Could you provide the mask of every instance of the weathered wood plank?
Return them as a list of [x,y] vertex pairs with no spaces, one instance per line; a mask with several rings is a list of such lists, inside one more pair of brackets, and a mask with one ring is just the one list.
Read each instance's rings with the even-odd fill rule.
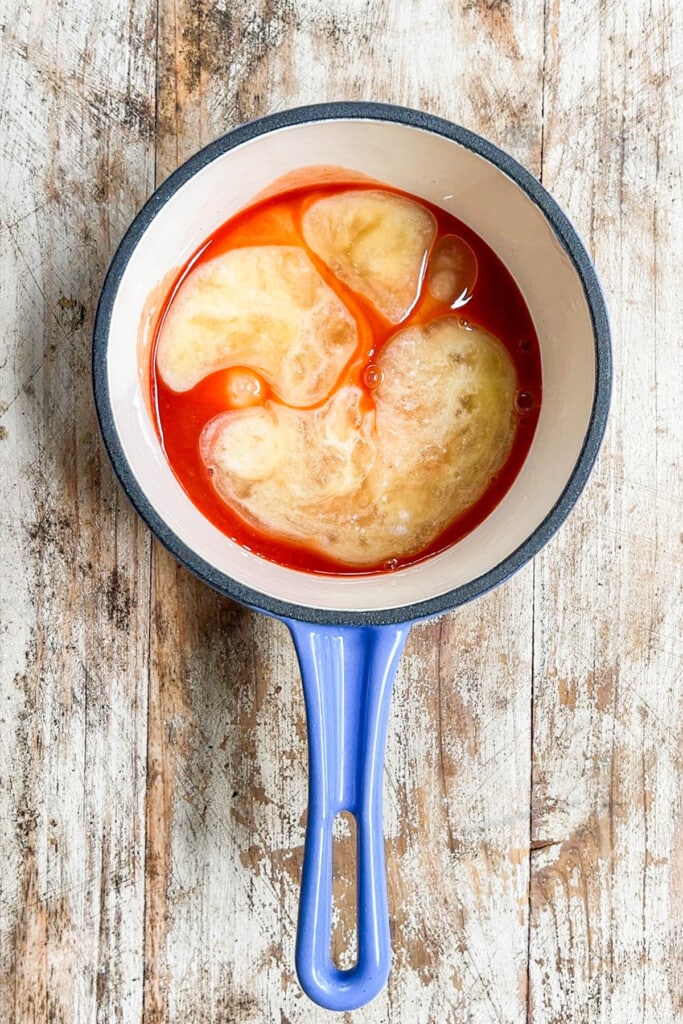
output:
[[[158,40],[155,5],[116,1],[87,15],[66,2],[34,6],[14,0],[4,18],[0,124],[2,137],[0,441],[4,575],[0,596],[2,714],[0,724],[0,1021],[108,1022],[320,1021],[322,1014],[302,997],[292,969],[306,787],[303,707],[292,648],[284,628],[216,597],[155,548],[149,577],[149,540],[115,485],[97,438],[89,394],[89,328],[103,269],[136,206],[158,181],[194,150],[239,121],[288,105],[342,97],[387,100],[431,109],[484,133],[539,173],[585,234],[606,286],[615,330],[617,373],[613,420],[599,470],[571,521],[533,567],[471,608],[414,629],[397,682],[386,775],[387,849],[396,964],[388,992],[351,1019],[368,1022],[676,1023],[683,1015],[682,655],[680,633],[681,371],[677,288],[681,270],[679,86],[674,74],[683,36],[681,12],[670,2],[634,5],[520,2],[328,4],[321,0],[246,4],[161,2]],[[341,890],[350,898],[348,867],[342,864]]]
[[681,791],[683,720],[680,611],[683,582],[680,537],[683,498],[680,467],[683,436],[675,405],[681,392],[680,316],[674,296],[682,271],[680,73],[683,22],[676,4],[602,5],[591,10],[559,1],[550,5],[547,38],[543,179],[568,207],[594,253],[609,300],[615,342],[616,374],[612,422],[599,468],[572,519],[537,564],[534,742],[531,971],[532,1020],[545,1024],[644,1021],[670,1024],[683,1018],[683,809]]
[[149,541],[116,486],[97,435],[90,385],[90,327],[104,268],[119,235],[152,184],[154,68],[143,57],[154,36],[154,5],[121,1],[88,11],[66,2],[43,6],[19,2],[4,5],[0,135],[3,149],[0,304],[2,325],[0,524],[3,558],[1,605],[2,680],[0,946],[0,1019],[9,1024],[34,1022],[137,1021],[141,1012],[143,963],[144,829]]
[[[155,550],[150,704],[146,1023],[229,1021],[319,1022],[322,1012],[303,997],[292,970],[306,794],[303,700],[289,636],[279,624],[237,610],[190,579],[160,550]],[[531,568],[499,592],[440,622],[414,629],[399,676],[390,733],[386,787],[388,871],[396,964],[388,990],[370,1007],[348,1019],[419,1023],[452,1020],[520,1022],[526,1020],[528,854],[532,604]],[[511,150],[532,169],[540,170],[543,5],[429,4],[417,10],[403,3],[331,5],[299,3],[221,5],[160,6],[157,168],[162,178],[190,153],[239,121],[287,106],[336,98],[371,98],[425,107],[482,131]],[[350,896],[348,868],[340,886]]]

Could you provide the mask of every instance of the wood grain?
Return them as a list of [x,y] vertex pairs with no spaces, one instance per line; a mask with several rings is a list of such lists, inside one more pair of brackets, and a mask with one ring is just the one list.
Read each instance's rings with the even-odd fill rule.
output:
[[683,240],[680,215],[681,93],[673,62],[681,50],[681,15],[670,3],[624,9],[605,3],[588,18],[570,3],[550,6],[547,30],[543,181],[567,203],[596,260],[609,297],[616,359],[615,395],[608,440],[593,479],[560,537],[537,560],[532,843],[531,1017],[546,1022],[683,1021],[682,837],[683,659],[680,622],[683,587],[681,536],[683,431],[672,398],[683,386],[679,311],[671,300],[682,270]]
[[2,411],[0,533],[3,539],[2,621],[2,861],[0,935],[0,1020],[16,1023],[138,1020],[142,1003],[147,681],[148,667],[149,539],[116,486],[97,434],[89,377],[91,323],[104,269],[125,226],[153,184],[154,73],[142,55],[155,32],[152,5],[112,2],[86,19],[76,5],[5,4],[0,119],[3,144],[2,287]]
[[[675,1024],[683,1019],[683,732],[681,630],[681,373],[678,286],[681,274],[680,108],[682,16],[671,0],[629,5],[561,0],[347,1],[273,0],[242,2],[115,0],[84,13],[68,0],[45,4],[9,0],[1,38],[2,130],[0,429],[2,543],[0,773],[0,1021],[147,1024],[311,1024],[333,1019],[303,998],[292,968],[306,801],[306,755],[302,696],[292,646],[284,626],[243,610],[197,583],[148,537],[115,484],[99,442],[90,398],[89,331],[104,268],[134,211],[158,183],[196,149],[243,120],[296,104],[343,98],[373,99],[422,107],[479,131],[511,152],[549,187],[579,227],[595,257],[611,308],[617,366],[612,421],[596,473],[570,521],[542,555],[503,588],[441,620],[413,628],[397,680],[385,784],[387,854],[395,963],[388,990],[370,1006],[344,1018],[362,1024],[633,1024]],[[341,904],[352,900],[349,858],[339,863]]]

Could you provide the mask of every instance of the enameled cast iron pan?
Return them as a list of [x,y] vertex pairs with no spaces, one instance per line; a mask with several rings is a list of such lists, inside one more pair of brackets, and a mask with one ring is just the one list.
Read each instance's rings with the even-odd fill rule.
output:
[[[335,103],[289,110],[236,128],[198,153],[161,185],[134,220],[111,263],[99,303],[94,332],[93,369],[96,404],[105,445],[123,487],[142,518],[177,559],[216,590],[252,608],[283,619],[292,632],[302,671],[308,723],[310,782],[307,833],[300,902],[296,963],[301,986],[319,1005],[336,1010],[355,1009],[372,999],[386,984],[391,956],[381,819],[382,767],[392,682],[410,623],[451,610],[499,584],[534,556],[563,522],[585,485],[604,432],[610,396],[611,365],[608,318],[595,270],[573,227],[543,187],[513,159],[477,135],[431,115],[399,107],[362,103]],[[477,529],[446,551],[408,568],[379,576],[320,577],[271,564],[230,541],[199,513],[177,482],[162,451],[145,400],[145,375],[139,370],[139,332],[151,294],[174,268],[179,268],[211,233],[278,177],[310,165],[334,165],[360,172],[452,211],[492,247],[515,278],[533,317],[541,350],[544,401],[529,456],[508,494]],[[357,822],[358,960],[351,970],[337,970],[330,958],[333,820],[340,811],[351,811]]]

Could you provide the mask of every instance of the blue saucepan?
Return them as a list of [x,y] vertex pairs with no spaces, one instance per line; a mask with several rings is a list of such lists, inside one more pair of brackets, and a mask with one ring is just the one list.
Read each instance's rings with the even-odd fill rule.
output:
[[[565,519],[585,485],[605,429],[611,380],[608,318],[595,271],[573,227],[543,186],[509,156],[478,136],[442,119],[404,108],[364,103],[335,103],[290,110],[238,127],[199,152],[162,184],[134,220],[113,259],[102,291],[94,331],[93,369],[96,404],[105,445],[123,487],[143,519],[178,560],[218,591],[252,608],[283,619],[292,632],[303,676],[309,736],[310,789],[296,956],[297,974],[306,993],[322,1007],[349,1011],[370,1001],[386,984],[391,957],[382,829],[382,768],[392,682],[410,623],[453,609],[502,582],[537,553]],[[520,474],[502,502],[478,528],[448,550],[414,566],[379,576],[319,577],[272,564],[233,543],[204,518],[182,490],[165,459],[148,410],[143,365],[151,340],[150,303],[208,235],[275,179],[311,165],[334,165],[366,174],[452,211],[492,246],[514,276],[532,314],[540,342],[543,379],[543,404],[533,444]],[[331,957],[332,826],[341,811],[351,812],[357,823],[357,962],[350,970],[338,970]]]

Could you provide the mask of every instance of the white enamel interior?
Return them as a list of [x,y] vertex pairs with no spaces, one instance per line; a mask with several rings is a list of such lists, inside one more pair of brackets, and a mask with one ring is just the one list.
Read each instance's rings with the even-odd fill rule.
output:
[[[591,318],[579,276],[541,211],[512,179],[490,162],[457,143],[436,134],[398,123],[351,119],[305,123],[264,134],[221,155],[186,182],[161,209],[140,240],[123,275],[113,309],[108,350],[109,387],[116,425],[129,465],[150,502],[174,533],[203,559],[242,584],[280,600],[307,607],[359,611],[411,605],[443,594],[492,570],[525,541],[556,504],[576,464],[588,427],[595,386],[595,355]],[[472,533],[445,552],[413,567],[376,577],[317,577],[274,565],[236,546],[202,516],[182,490],[164,457],[143,400],[136,352],[139,324],[148,295],[170,269],[181,266],[209,234],[279,176],[305,165],[334,164],[360,171],[438,204],[466,222],[497,252],[516,279],[531,312],[541,344],[543,377],[542,411],[531,451],[514,485],[493,513]]]

